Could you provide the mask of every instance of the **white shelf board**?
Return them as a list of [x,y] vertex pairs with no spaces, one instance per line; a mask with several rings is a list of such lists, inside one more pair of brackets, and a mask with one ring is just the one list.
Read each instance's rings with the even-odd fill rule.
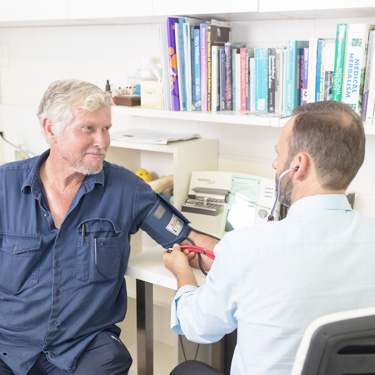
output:
[[[290,117],[280,117],[270,114],[263,114],[245,111],[233,111],[211,112],[196,112],[174,111],[168,111],[149,109],[138,107],[114,106],[113,109],[117,115],[123,114],[124,115],[144,117],[152,118],[181,120],[190,121],[205,122],[254,126],[274,127],[279,128],[283,127]],[[364,123],[364,126],[366,135],[375,135],[375,123]],[[113,139],[111,145],[122,147],[121,145],[113,144],[114,140]],[[143,149],[144,145],[139,147],[139,149]]]
[[282,127],[284,123],[289,119],[287,118],[280,118],[274,115],[266,113],[257,113],[246,111],[231,111],[209,112],[197,112],[175,111],[168,111],[153,109],[149,109],[138,107],[114,106],[113,109],[117,115],[125,115],[155,118],[181,120],[204,122],[233,124],[259,126]]

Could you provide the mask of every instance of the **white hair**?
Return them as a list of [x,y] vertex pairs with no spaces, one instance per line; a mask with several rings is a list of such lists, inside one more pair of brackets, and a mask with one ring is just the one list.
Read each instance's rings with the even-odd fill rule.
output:
[[110,95],[95,85],[90,83],[74,79],[57,80],[50,84],[43,96],[38,109],[37,115],[41,124],[46,117],[54,123],[56,135],[61,133],[67,125],[71,123],[73,119],[73,110],[78,109],[83,109],[92,112],[107,107],[111,107],[112,103],[112,99]]

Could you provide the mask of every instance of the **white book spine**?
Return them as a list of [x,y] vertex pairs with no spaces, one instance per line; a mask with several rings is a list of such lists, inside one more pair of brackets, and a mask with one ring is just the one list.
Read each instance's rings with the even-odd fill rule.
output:
[[317,54],[317,49],[318,39],[316,38],[310,38],[309,41],[309,51],[308,70],[308,74],[307,97],[307,102],[310,103],[315,102],[316,90],[316,76]]

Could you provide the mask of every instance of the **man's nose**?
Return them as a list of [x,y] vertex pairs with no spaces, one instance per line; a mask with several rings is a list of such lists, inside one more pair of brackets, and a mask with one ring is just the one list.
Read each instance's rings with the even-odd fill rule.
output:
[[104,134],[103,132],[99,131],[98,130],[95,134],[95,145],[101,147],[105,147],[108,141],[108,134]]

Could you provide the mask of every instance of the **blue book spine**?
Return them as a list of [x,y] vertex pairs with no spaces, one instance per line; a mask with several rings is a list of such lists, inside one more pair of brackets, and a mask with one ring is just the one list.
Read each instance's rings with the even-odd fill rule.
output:
[[220,110],[225,110],[225,51],[224,49],[220,49],[220,99]]
[[285,100],[285,115],[290,116],[293,110],[297,105],[297,100],[298,100],[296,91],[297,87],[297,60],[296,41],[294,40],[287,41],[286,56],[287,63],[286,74]]
[[267,112],[268,100],[268,53],[267,48],[255,48],[254,54],[255,62],[255,74],[256,78],[255,87],[255,110],[258,112]]
[[324,68],[322,59],[323,51],[325,45],[325,41],[324,39],[320,39],[318,40],[317,53],[317,57],[316,78],[316,94],[315,101],[322,101],[323,99],[324,89]]
[[197,111],[201,111],[201,75],[200,52],[200,29],[198,28],[194,28],[194,64],[194,81],[193,90],[195,102],[194,101],[195,110]]

